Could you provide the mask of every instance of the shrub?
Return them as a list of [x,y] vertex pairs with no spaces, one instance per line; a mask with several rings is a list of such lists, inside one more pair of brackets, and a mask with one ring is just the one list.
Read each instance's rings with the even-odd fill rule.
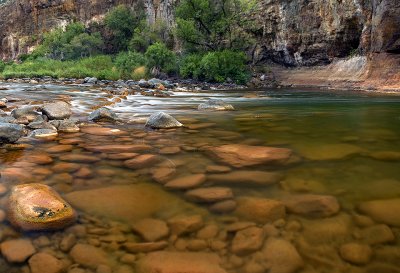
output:
[[165,46],[167,45],[158,42],[154,44],[150,46],[149,46],[145,54],[145,56],[147,60],[147,65],[149,69],[155,68],[159,69],[163,72],[167,73],[171,73],[176,71],[176,57],[174,53]]
[[138,80],[146,78],[147,72],[147,68],[145,66],[142,66],[135,68],[132,74],[132,78],[133,80],[137,80],[138,82]]
[[127,7],[123,5],[119,5],[113,9],[106,15],[105,20],[105,24],[111,31],[113,35],[113,45],[117,51],[123,50],[127,50],[129,42],[133,36],[134,30],[139,24],[144,14],[135,14]]
[[229,78],[236,82],[241,84],[246,83],[249,78],[249,72],[246,63],[247,59],[244,53],[235,52],[228,50],[217,52],[210,52],[205,55],[202,59],[200,63],[200,67],[201,73],[205,80],[209,81],[224,82]]
[[146,60],[143,54],[137,52],[133,52],[129,51],[131,52],[122,52],[118,54],[115,60],[115,64],[118,69],[124,77],[129,77],[136,68],[143,66],[146,64]]
[[180,62],[180,75],[185,78],[191,78],[198,79],[201,75],[201,69],[200,64],[203,56],[199,54],[190,54],[192,55],[185,56]]
[[5,64],[4,62],[0,60],[0,73],[3,72],[6,66],[6,62]]

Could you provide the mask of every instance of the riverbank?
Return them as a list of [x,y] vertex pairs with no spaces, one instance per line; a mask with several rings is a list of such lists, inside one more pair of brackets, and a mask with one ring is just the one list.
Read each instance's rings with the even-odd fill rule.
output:
[[285,87],[290,87],[303,88],[307,87],[346,90],[344,89],[355,90],[360,90],[382,92],[400,92],[400,56],[397,54],[372,54],[369,56],[356,56],[351,58],[338,60],[327,66],[307,67],[303,67],[295,69],[285,69],[281,67],[273,67],[272,70],[277,81],[281,85]]

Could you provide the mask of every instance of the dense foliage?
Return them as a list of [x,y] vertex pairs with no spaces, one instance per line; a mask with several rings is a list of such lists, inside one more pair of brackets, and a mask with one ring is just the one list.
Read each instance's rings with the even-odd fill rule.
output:
[[240,12],[249,11],[250,5],[245,6],[243,0],[182,0],[177,8],[177,25],[175,29],[168,28],[165,22],[159,20],[150,25],[146,21],[142,8],[134,11],[122,5],[116,7],[109,12],[102,23],[94,23],[88,26],[76,22],[68,25],[64,28],[58,28],[39,37],[31,37],[41,43],[31,54],[20,56],[21,64],[6,65],[0,62],[0,72],[4,78],[17,77],[40,77],[44,76],[77,78],[92,76],[102,79],[139,79],[147,77],[166,75],[216,82],[233,81],[239,83],[245,83],[249,76],[246,56],[243,52],[250,39],[242,35],[236,30],[242,28],[247,24],[239,20]]
[[103,46],[103,42],[99,32],[91,34],[87,33],[83,24],[79,23],[70,23],[65,30],[59,28],[45,34],[41,45],[33,52],[32,58],[41,57],[46,57],[57,60],[72,60],[95,55],[100,53]]
[[251,12],[254,7],[254,3],[248,1],[238,0],[182,0],[178,6],[176,11],[177,19],[177,35],[185,44],[186,49],[192,51],[213,51],[227,49],[244,49],[251,41],[251,37],[243,29],[250,29],[252,26],[251,21],[246,21],[245,13]]

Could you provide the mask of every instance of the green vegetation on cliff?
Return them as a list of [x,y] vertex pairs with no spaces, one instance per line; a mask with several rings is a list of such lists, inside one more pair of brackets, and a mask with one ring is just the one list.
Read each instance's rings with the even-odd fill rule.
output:
[[237,83],[245,83],[249,77],[246,54],[242,53],[251,39],[242,35],[236,30],[244,26],[239,23],[240,13],[249,9],[236,0],[229,0],[218,2],[207,0],[184,0],[177,6],[177,25],[175,29],[168,29],[164,22],[158,21],[149,26],[142,12],[134,12],[125,6],[117,6],[106,15],[103,23],[98,23],[87,26],[75,21],[64,28],[59,28],[45,34],[40,38],[41,43],[31,54],[20,56],[21,64],[0,65],[3,78],[24,77],[41,77],[45,76],[81,78],[91,76],[101,79],[139,79],[143,77],[156,77],[177,76],[215,82],[233,81]]

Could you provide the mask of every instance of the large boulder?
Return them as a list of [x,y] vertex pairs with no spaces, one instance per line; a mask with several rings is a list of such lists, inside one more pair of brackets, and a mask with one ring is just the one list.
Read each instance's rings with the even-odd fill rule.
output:
[[80,121],[76,119],[66,119],[64,120],[51,120],[49,123],[56,127],[59,132],[69,133],[73,133],[81,131],[80,130],[79,126],[76,124]]
[[256,165],[262,164],[275,165],[285,165],[291,162],[292,150],[284,148],[280,148],[261,146],[255,146],[239,144],[229,144],[216,147],[212,147],[207,150],[208,153],[217,159],[222,162],[230,165],[237,168]]
[[16,227],[26,231],[35,230],[52,230],[61,229],[75,222],[77,214],[68,203],[60,197],[61,196],[50,187],[46,185],[35,183],[31,184],[23,184],[12,187],[7,206],[8,208],[8,220]]
[[151,253],[139,260],[136,264],[136,273],[152,273],[154,272],[163,273],[227,273],[220,265],[220,259],[217,254],[198,252],[180,252],[160,251]]
[[155,129],[164,129],[181,127],[184,125],[178,121],[173,117],[163,112],[158,112],[156,113],[151,115],[144,126],[149,127]]
[[211,99],[203,103],[202,103],[198,106],[198,110],[207,111],[229,111],[234,110],[234,107],[230,104],[227,103],[222,100],[216,99]]
[[69,104],[63,101],[56,101],[58,102],[48,103],[44,104],[42,108],[42,113],[47,116],[50,120],[57,120],[68,119],[72,114],[71,108]]
[[33,138],[40,140],[53,140],[58,136],[58,132],[56,130],[48,129],[36,129],[29,134],[28,137]]
[[118,118],[116,114],[112,111],[109,109],[105,107],[100,107],[102,108],[97,109],[90,114],[88,118],[89,121],[104,121],[102,120],[110,121],[114,121]]
[[24,132],[24,130],[22,126],[17,124],[5,123],[0,123],[0,143],[13,143],[23,136]]

